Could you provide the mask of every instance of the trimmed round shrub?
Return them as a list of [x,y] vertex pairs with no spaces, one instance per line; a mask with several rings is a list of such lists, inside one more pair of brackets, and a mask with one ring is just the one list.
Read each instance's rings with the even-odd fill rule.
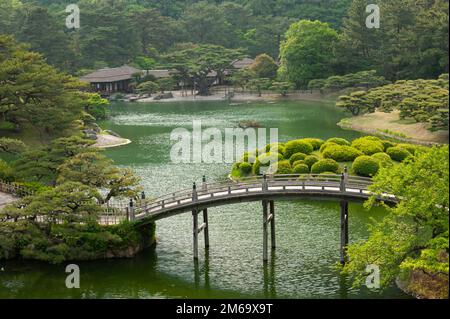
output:
[[351,143],[345,139],[341,138],[331,138],[326,141],[326,142],[330,143],[334,143],[340,145],[345,145],[350,146]]
[[308,166],[309,167],[304,160],[297,160],[299,161],[295,161],[294,164],[293,162],[291,166],[294,167],[300,164],[304,164]]
[[269,169],[272,174],[292,174],[292,168],[289,161],[288,160],[284,160],[282,161],[281,161],[271,165]]
[[292,164],[297,161],[300,160],[304,160],[307,156],[306,154],[302,153],[296,153],[292,155],[289,160],[290,160],[291,165]]
[[285,144],[285,158],[290,158],[293,154],[298,153],[300,153],[309,154],[313,152],[313,146],[309,143],[304,141],[298,140],[292,140],[294,141],[290,141]]
[[352,146],[357,149],[364,153],[366,155],[372,155],[376,153],[383,152],[384,152],[384,146],[380,139],[371,136],[367,136],[367,137],[358,138],[352,142]]
[[323,152],[323,157],[326,158],[330,158],[338,162],[347,162],[355,160],[359,156],[363,155],[362,152],[355,148],[350,146],[340,145],[334,144],[336,145],[331,145],[326,148]]
[[261,174],[260,172],[260,168],[263,167],[267,167],[276,162],[283,160],[283,156],[281,154],[277,153],[267,153],[260,155],[256,160],[253,165],[253,173],[257,175]]
[[311,144],[312,145],[314,150],[319,150],[321,146],[326,142],[321,139],[315,138],[303,138],[305,139],[301,139],[301,140]]
[[283,155],[285,151],[285,148],[284,143],[280,143],[279,142],[275,143],[267,144],[265,148],[265,152],[275,152],[275,151]]
[[396,146],[397,145],[393,142],[386,140],[381,140],[382,143],[384,147],[384,151],[386,151],[388,148]]
[[320,148],[320,152],[323,153],[326,149],[326,148],[330,146],[338,145],[340,145],[332,142],[325,142]]
[[354,162],[352,166],[354,173],[360,176],[369,177],[376,175],[380,168],[380,166],[379,161],[371,157],[371,156],[364,155],[359,157],[354,161]]
[[406,150],[413,155],[414,155],[417,149],[417,146],[412,144],[402,143],[401,144],[397,144],[396,146],[402,148]]
[[294,166],[293,171],[294,174],[308,174],[310,171],[308,165],[304,164],[298,164]]
[[250,154],[246,152],[241,158],[240,161],[241,162],[254,163],[256,161],[256,157],[255,156]]
[[247,175],[251,173],[253,165],[247,162],[244,162],[239,165],[239,169],[242,174]]
[[311,168],[315,163],[319,161],[319,158],[317,156],[313,155],[311,155],[307,156],[304,160],[305,164],[306,164]]
[[384,153],[376,153],[375,155],[374,153],[371,157],[379,162],[381,168],[382,167],[387,167],[392,165],[392,160],[390,156],[388,154]]
[[390,156],[392,160],[399,162],[403,162],[404,160],[412,155],[409,151],[403,148],[396,146],[397,147],[392,147],[387,150],[386,153]]
[[337,173],[339,170],[339,165],[335,160],[329,159],[322,159],[324,160],[320,160],[314,164],[311,168],[311,172],[315,174],[319,174],[324,172],[328,172]]

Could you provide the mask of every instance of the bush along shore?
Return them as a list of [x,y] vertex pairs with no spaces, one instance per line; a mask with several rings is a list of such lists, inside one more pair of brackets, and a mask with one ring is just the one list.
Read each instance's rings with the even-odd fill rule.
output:
[[262,148],[244,153],[240,161],[234,164],[232,168],[231,177],[235,179],[261,174],[265,166],[269,174],[332,174],[341,173],[346,166],[351,174],[366,177],[374,177],[381,168],[396,165],[414,156],[418,152],[426,149],[426,147],[405,143],[395,143],[389,140],[384,140],[374,136],[366,136],[351,141],[341,138],[331,138],[325,141],[317,138],[308,138],[293,140],[283,143],[269,144]]
[[12,259],[19,258],[43,261],[56,264],[66,261],[77,261],[116,258],[131,258],[143,250],[156,244],[154,223],[142,224],[126,222],[116,225],[103,226],[93,222],[84,224],[65,223],[61,224],[38,223],[28,220],[14,222],[1,223],[2,230],[0,234],[0,259]]

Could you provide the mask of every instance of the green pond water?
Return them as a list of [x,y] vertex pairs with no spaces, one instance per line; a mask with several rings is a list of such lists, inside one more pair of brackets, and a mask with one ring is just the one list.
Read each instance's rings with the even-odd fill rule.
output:
[[[65,287],[65,265],[54,266],[35,262],[14,261],[1,263],[0,280],[0,298],[406,298],[395,286],[380,292],[351,288],[351,284],[339,275],[336,265],[339,260],[339,209],[337,201],[276,201],[275,206],[276,211],[277,247],[266,267],[262,261],[262,245],[261,202],[235,204],[209,209],[210,251],[203,250],[203,239],[200,235],[200,258],[198,264],[192,261],[192,214],[184,214],[156,222],[158,243],[155,249],[148,250],[131,259],[88,262],[80,262],[81,289],[69,289]],[[337,136],[352,139],[360,134],[340,129],[336,123],[346,115],[329,103],[309,102],[290,102],[273,104],[262,102],[231,105],[225,102],[191,102],[187,103],[116,103],[112,105],[112,118],[104,125],[122,136],[131,139],[134,143],[105,151],[118,165],[131,168],[141,177],[147,196],[156,196],[191,186],[193,181],[200,181],[203,174],[211,181],[225,180],[231,164],[173,164],[170,160],[170,150],[174,142],[169,140],[172,129],[181,127],[192,130],[192,120],[201,120],[204,127],[233,128],[242,120],[254,120],[268,128],[278,128],[280,141],[304,137],[328,138]],[[367,227],[371,218],[380,219],[386,212],[381,209],[365,210],[361,204],[351,203],[350,208],[350,242],[367,237]]]

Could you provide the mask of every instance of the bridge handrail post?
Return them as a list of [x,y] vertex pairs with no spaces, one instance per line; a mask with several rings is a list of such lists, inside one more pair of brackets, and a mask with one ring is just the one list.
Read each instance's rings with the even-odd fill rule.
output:
[[262,190],[263,192],[268,190],[268,188],[267,175],[265,174],[263,175]]
[[196,183],[194,182],[193,184],[192,199],[193,202],[197,202],[198,200],[198,196]]
[[207,176],[203,175],[202,180],[202,190],[205,194],[207,192],[207,188],[206,177]]
[[130,198],[129,207],[129,219],[130,221],[134,221],[135,219],[135,214],[134,203],[132,198]]
[[343,193],[345,192],[345,176],[343,172],[341,175],[341,179],[339,188],[342,194]]

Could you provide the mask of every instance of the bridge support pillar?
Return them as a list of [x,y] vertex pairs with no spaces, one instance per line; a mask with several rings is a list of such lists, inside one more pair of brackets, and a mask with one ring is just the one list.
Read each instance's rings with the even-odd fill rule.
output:
[[203,211],[203,221],[205,226],[203,230],[204,232],[204,240],[205,248],[209,248],[209,232],[208,215],[208,209],[205,208]]
[[198,212],[195,210],[192,211],[193,219],[193,256],[196,261],[198,258],[198,234],[199,236],[198,228]]
[[263,211],[263,261],[266,262],[268,261],[268,203],[267,199],[262,201]]
[[274,201],[272,200],[273,201],[269,201],[270,213],[271,219],[270,217],[271,235],[271,248],[274,249],[276,248],[276,244],[275,225],[275,212]]
[[347,260],[347,251],[346,253],[347,246],[349,242],[348,227],[348,202],[346,201],[341,201],[340,204],[340,226],[341,230],[340,235],[340,260],[341,264],[345,264]]

